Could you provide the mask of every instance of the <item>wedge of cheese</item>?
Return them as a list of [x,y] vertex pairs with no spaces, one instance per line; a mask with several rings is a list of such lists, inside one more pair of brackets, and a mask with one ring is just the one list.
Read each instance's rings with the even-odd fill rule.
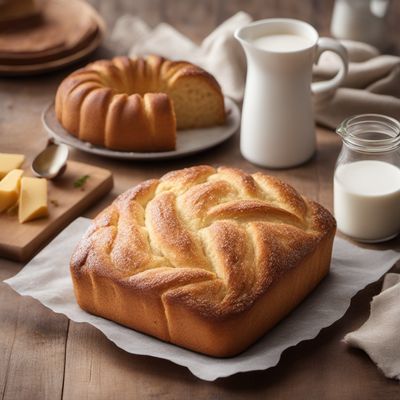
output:
[[0,153],[0,179],[1,179],[11,171],[11,170],[20,168],[20,167],[23,163],[25,159],[25,156],[20,154],[16,154]]
[[23,170],[18,169],[14,169],[7,174],[0,182],[0,213],[6,210],[12,206],[17,202],[19,194],[20,188],[20,181],[23,174]]
[[18,214],[19,222],[22,223],[34,220],[48,215],[47,198],[47,180],[40,178],[26,177],[22,177],[21,181],[19,201],[19,207]]

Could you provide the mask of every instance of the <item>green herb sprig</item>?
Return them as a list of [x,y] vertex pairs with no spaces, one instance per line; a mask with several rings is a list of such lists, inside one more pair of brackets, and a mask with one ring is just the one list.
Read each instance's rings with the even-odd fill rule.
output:
[[74,181],[73,186],[76,188],[83,188],[85,185],[87,181],[90,177],[90,175],[83,175]]

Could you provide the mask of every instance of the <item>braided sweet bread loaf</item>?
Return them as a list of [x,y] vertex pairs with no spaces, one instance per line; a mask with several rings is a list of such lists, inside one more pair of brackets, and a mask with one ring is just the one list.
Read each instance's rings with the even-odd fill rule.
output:
[[232,356],[244,350],[293,309],[319,282],[328,273],[335,230],[335,220],[328,211],[318,204],[302,197],[291,187],[275,178],[259,173],[249,175],[237,169],[222,167],[198,166],[168,173],[159,180],[149,180],[122,194],[107,208],[97,216],[76,249],[71,260],[71,272],[77,301],[84,310],[180,346],[213,356]]
[[117,57],[111,60],[102,60],[92,63],[68,76],[58,88],[55,101],[56,116],[63,127],[73,135],[86,142],[111,149],[137,152],[174,150],[176,143],[176,128],[183,129],[206,127],[225,123],[224,101],[220,87],[215,78],[199,67],[184,61],[170,61],[158,56],[153,55],[142,58]]

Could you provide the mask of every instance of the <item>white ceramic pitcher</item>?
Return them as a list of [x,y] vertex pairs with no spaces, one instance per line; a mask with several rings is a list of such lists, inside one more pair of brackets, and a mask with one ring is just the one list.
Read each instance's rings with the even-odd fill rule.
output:
[[[312,92],[318,94],[334,90],[341,83],[347,72],[347,54],[345,48],[336,41],[328,38],[319,38],[317,31],[310,25],[301,21],[290,19],[267,19],[254,22],[237,30],[235,36],[243,46],[247,60],[247,74],[242,116],[240,144],[242,155],[251,162],[264,167],[277,168],[291,167],[307,161],[315,151],[315,130],[312,105]],[[297,35],[308,39],[310,45],[297,51],[267,51],[256,46],[254,42],[257,38],[275,34],[284,34]],[[338,54],[342,61],[342,67],[333,79],[322,82],[312,83],[312,66],[326,49]]]

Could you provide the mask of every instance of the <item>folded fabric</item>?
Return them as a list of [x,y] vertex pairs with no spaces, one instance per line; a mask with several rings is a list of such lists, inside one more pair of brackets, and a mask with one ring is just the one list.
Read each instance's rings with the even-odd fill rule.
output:
[[[171,59],[183,59],[196,63],[213,74],[220,83],[225,94],[239,103],[243,98],[246,70],[246,62],[243,50],[233,35],[236,29],[251,22],[252,18],[244,12],[239,12],[227,20],[218,27],[198,45],[169,25],[163,23],[152,29],[137,17],[125,15],[118,20],[110,38],[110,44],[117,53],[134,55],[139,54],[156,53]],[[349,41],[342,41],[348,51],[350,63],[348,76],[338,90],[318,98],[314,97],[315,114],[317,123],[334,129],[346,118],[352,115],[367,113],[376,113],[385,114],[400,120],[400,57],[379,54],[377,49],[364,43]],[[314,81],[330,79],[336,74],[339,63],[334,53],[325,52],[313,72]]]
[[369,319],[357,330],[348,334],[344,337],[344,341],[350,345],[364,350],[383,372],[386,377],[393,378],[400,380],[400,274],[388,273],[385,277],[381,293],[373,298],[371,305],[371,310]]
[[[317,123],[332,128],[338,126],[344,119],[357,114],[371,113],[384,114],[400,120],[400,57],[389,55],[380,55],[377,49],[364,43],[349,41],[341,41],[348,51],[349,59],[349,72],[340,88],[333,92],[328,100],[326,98],[320,102],[315,98],[316,119]],[[332,53],[328,52],[323,54],[318,64],[314,69],[313,74],[314,80],[324,80],[332,78],[336,73],[340,65],[338,58]]]

